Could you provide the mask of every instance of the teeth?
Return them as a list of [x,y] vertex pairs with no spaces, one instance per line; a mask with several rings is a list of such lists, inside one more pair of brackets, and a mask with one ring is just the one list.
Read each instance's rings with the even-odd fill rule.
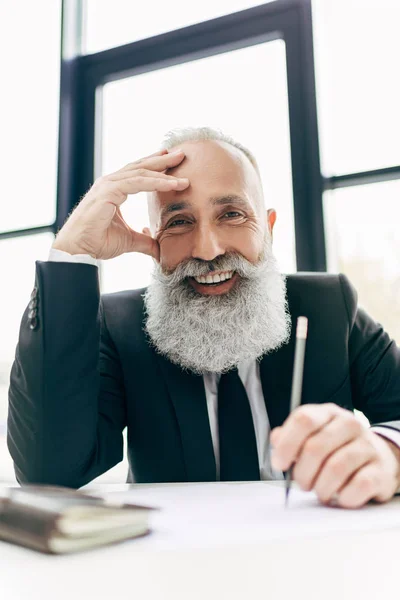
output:
[[230,272],[226,272],[214,275],[210,275],[194,277],[194,278],[198,283],[205,284],[218,283],[229,279],[233,277],[234,272],[232,271],[228,271]]

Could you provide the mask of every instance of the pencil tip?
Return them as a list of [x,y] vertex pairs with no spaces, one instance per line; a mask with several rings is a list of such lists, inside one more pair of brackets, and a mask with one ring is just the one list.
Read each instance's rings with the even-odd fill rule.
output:
[[289,507],[288,506],[289,492],[289,488],[286,488],[285,493],[285,508]]

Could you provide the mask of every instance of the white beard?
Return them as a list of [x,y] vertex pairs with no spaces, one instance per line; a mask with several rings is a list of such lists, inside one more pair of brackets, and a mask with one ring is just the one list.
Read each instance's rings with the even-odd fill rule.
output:
[[[243,360],[258,359],[287,342],[290,335],[291,321],[287,306],[285,277],[279,272],[276,260],[272,252],[269,234],[265,239],[264,249],[259,262],[255,266],[237,253],[226,254],[210,262],[191,259],[180,264],[171,275],[163,273],[160,265],[156,262],[151,283],[144,295],[145,307],[147,315],[145,330],[156,350],[174,363],[197,374],[208,372],[225,372],[236,366]],[[195,291],[186,278],[211,273],[210,265],[217,271],[236,271],[240,276],[232,289],[225,294],[205,296]]]

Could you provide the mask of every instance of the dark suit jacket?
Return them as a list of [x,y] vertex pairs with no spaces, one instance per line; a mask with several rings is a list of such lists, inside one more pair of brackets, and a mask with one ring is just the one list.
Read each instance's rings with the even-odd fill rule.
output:
[[[36,282],[31,303],[23,315],[18,346],[10,380],[8,430],[8,446],[14,462],[17,481],[54,484],[81,487],[123,459],[123,429],[128,428],[128,457],[136,482],[212,481],[217,477],[202,377],[185,372],[155,352],[146,339],[143,329],[143,289],[99,296],[98,269],[91,265],[37,261],[36,266]],[[383,423],[400,431],[400,350],[379,325],[357,306],[356,293],[344,275],[302,274],[288,275],[287,284],[289,308],[294,323],[298,315],[306,315],[310,321],[305,361],[302,403],[332,402],[351,410],[356,408],[362,411],[372,423]],[[283,423],[288,414],[294,353],[295,325],[289,343],[261,360],[260,371],[267,412],[272,428]]]

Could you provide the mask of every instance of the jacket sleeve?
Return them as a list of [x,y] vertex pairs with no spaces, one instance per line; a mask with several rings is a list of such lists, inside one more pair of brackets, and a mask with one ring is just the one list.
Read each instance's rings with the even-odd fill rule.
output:
[[361,308],[357,306],[357,296],[356,291],[344,275],[339,275],[349,320],[349,358],[353,403],[356,408],[364,413],[372,425],[380,425],[400,431],[400,349],[384,330],[382,326],[376,322]]
[[76,488],[80,487],[106,471],[123,459],[123,430],[126,425],[126,409],[123,381],[118,355],[108,332],[100,300],[97,268],[92,265],[36,261],[35,315],[32,320],[32,305],[26,309],[22,319],[18,344],[10,379],[7,443],[14,465],[18,483],[40,483],[60,485]]

